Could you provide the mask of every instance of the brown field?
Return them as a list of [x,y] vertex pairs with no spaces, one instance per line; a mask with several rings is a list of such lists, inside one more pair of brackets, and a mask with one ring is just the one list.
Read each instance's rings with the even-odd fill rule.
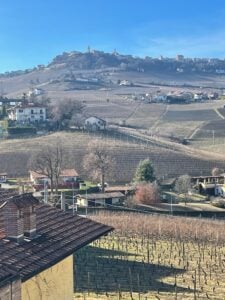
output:
[[151,159],[155,168],[156,174],[159,178],[166,177],[172,177],[187,173],[191,175],[209,174],[212,168],[217,166],[222,167],[225,165],[220,157],[214,156],[205,152],[204,155],[201,153],[190,151],[183,146],[178,147],[173,149],[173,144],[170,145],[170,148],[165,147],[164,144],[158,144],[153,140],[150,142],[143,142],[131,139],[122,135],[115,137],[108,135],[102,136],[78,132],[59,132],[43,136],[24,139],[6,140],[2,140],[0,146],[0,168],[1,172],[8,172],[10,176],[26,176],[28,171],[28,162],[31,154],[38,150],[43,145],[51,144],[60,139],[65,148],[66,158],[65,166],[70,167],[75,167],[82,176],[88,177],[82,167],[82,161],[83,157],[86,153],[87,146],[90,141],[96,138],[103,138],[107,143],[108,150],[116,160],[116,166],[114,174],[112,174],[106,179],[110,182],[129,182],[132,178],[136,167],[140,160],[147,158]]

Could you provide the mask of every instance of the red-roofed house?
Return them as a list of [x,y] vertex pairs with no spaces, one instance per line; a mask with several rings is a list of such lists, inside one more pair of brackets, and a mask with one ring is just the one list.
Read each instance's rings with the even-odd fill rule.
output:
[[[79,176],[76,170],[74,169],[63,169],[61,172],[59,179],[59,188],[69,188],[76,187],[80,184],[78,182]],[[50,184],[50,179],[44,174],[39,173],[41,172],[35,171],[30,171],[30,180],[33,184],[35,188],[39,190],[39,189],[43,188],[45,184],[51,185]]]

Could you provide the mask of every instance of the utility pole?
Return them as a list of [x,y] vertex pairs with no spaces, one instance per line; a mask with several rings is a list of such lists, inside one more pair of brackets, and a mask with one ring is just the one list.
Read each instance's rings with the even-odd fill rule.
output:
[[65,197],[63,192],[61,192],[61,210],[65,211],[66,210],[65,207]]
[[[73,203],[73,207],[72,212],[73,210],[73,216],[75,213],[75,201],[74,188],[74,181],[72,184],[72,197]],[[76,208],[76,210],[77,210],[77,209]]]
[[86,216],[87,218],[88,210],[88,206],[87,193],[87,187],[86,189],[86,201],[87,205],[85,211]]
[[216,131],[212,130],[213,138],[213,145],[215,145],[215,132]]
[[173,208],[172,203],[172,199],[171,188],[170,190],[170,205],[171,215],[173,215]]

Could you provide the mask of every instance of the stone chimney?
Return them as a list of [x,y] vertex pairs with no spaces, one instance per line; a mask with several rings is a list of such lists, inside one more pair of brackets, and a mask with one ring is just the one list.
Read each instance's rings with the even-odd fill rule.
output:
[[36,234],[36,206],[38,205],[39,201],[30,194],[23,194],[21,195],[14,196],[5,200],[5,201],[0,207],[0,215],[3,219],[1,227],[3,226],[0,231],[4,233],[5,238],[16,241],[18,243],[24,240],[24,236],[26,237],[33,238]]

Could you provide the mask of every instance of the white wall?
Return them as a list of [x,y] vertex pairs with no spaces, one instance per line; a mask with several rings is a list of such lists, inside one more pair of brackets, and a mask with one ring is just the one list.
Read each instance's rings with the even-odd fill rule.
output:
[[89,128],[93,130],[104,130],[105,128],[105,122],[104,122],[101,120],[95,117],[91,117],[85,120],[85,127],[88,129]]
[[19,122],[30,122],[41,121],[45,121],[46,119],[46,108],[42,107],[28,107],[24,108],[15,108],[15,112],[13,118],[11,113],[10,118]]

